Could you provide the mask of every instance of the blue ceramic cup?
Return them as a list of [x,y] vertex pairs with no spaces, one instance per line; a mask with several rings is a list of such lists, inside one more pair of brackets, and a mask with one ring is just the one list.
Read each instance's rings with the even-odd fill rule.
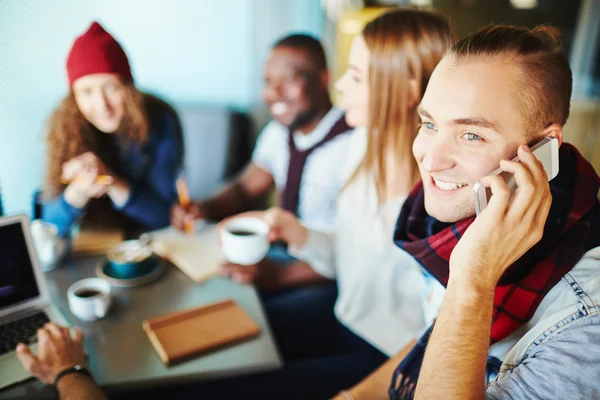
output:
[[123,242],[109,250],[107,254],[108,261],[114,273],[115,277],[122,279],[131,279],[146,275],[156,266],[156,260],[152,257],[152,253],[147,244],[138,240],[130,240]]

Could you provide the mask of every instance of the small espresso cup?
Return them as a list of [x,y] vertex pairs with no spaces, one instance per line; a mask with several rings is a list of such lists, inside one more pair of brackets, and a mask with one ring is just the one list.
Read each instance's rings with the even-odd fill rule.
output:
[[67,292],[68,303],[71,311],[78,319],[85,321],[93,321],[104,317],[108,311],[111,303],[111,288],[108,282],[99,278],[87,278],[74,283],[69,288]]
[[227,260],[231,263],[241,265],[250,265],[255,264],[262,260],[268,252],[270,245],[268,238],[269,226],[266,222],[258,218],[252,217],[241,217],[233,219],[226,224],[221,231],[221,243],[224,254]]

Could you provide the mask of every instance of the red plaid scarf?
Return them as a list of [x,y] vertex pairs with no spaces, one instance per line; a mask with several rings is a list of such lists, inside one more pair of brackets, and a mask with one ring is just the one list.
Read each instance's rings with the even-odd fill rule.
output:
[[[542,240],[532,248],[506,271],[496,288],[490,343],[502,340],[523,324],[530,320],[546,294],[567,273],[571,270],[587,250],[600,246],[600,205],[597,198],[600,185],[600,179],[592,167],[573,146],[565,143],[561,146],[559,155],[560,171],[557,177],[549,183],[553,199]],[[427,214],[424,207],[424,196],[422,184],[418,184],[410,194],[401,211],[394,236],[395,243],[410,254],[445,287],[449,276],[449,260],[452,250],[474,219],[470,218],[453,224],[441,223]],[[430,328],[395,371],[389,393],[390,399],[412,399],[430,332]],[[488,371],[499,369],[488,363]]]
[[[509,268],[500,280],[495,292],[493,320],[490,339],[492,343],[503,339],[531,318],[545,295],[577,262],[586,250],[600,245],[599,207],[597,198],[600,180],[593,168],[580,154],[576,148],[566,143],[560,147],[560,174],[550,183],[553,200],[542,240]],[[449,275],[449,260],[452,250],[475,218],[464,219],[454,224],[444,224],[430,217],[425,210],[422,184],[418,184],[413,190],[403,207],[397,224],[394,239],[395,243],[410,254],[441,283],[446,286]]]

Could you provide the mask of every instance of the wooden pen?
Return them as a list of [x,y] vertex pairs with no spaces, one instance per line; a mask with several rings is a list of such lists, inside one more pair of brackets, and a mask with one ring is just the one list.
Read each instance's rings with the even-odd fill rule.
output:
[[[189,193],[187,185],[185,181],[182,177],[179,177],[176,182],[176,185],[179,202],[184,211],[188,211],[187,210],[190,204],[190,200]],[[183,221],[185,233],[189,234],[193,234],[195,231],[194,219],[190,220],[184,217],[184,221]]]

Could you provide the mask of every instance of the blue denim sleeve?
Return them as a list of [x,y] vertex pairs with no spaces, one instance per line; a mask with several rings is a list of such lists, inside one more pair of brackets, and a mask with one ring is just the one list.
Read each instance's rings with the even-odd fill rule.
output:
[[157,229],[170,225],[170,207],[177,198],[175,184],[179,171],[179,137],[175,130],[178,128],[174,117],[168,116],[163,121],[162,127],[165,131],[161,134],[161,139],[153,143],[151,164],[140,181],[132,186],[128,200],[120,209],[125,214],[131,218],[143,224],[150,229]]
[[486,393],[486,399],[567,399],[571,400],[600,398],[600,345],[600,315],[594,315],[574,321],[571,326],[551,337],[537,347],[529,357],[502,378],[489,387]]
[[73,223],[77,221],[85,212],[86,210],[74,207],[65,200],[63,192],[60,195],[43,203],[42,210],[42,219],[47,222],[54,224],[58,229],[58,234],[63,237],[69,236]]

